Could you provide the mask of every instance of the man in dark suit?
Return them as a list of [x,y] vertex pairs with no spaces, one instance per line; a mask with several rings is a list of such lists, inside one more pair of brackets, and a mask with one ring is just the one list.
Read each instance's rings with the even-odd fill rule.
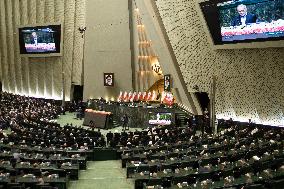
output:
[[248,25],[246,24],[255,23],[257,22],[257,17],[256,15],[247,13],[247,9],[246,5],[242,4],[241,4],[237,6],[237,10],[239,14],[238,16],[234,17],[234,18],[231,22],[231,26]]
[[107,142],[108,145],[113,138],[113,134],[110,130],[109,133],[106,134]]
[[128,130],[129,130],[129,126],[128,125],[129,119],[127,114],[124,114],[123,119],[122,117],[123,123],[123,130],[126,130],[128,126]]
[[30,35],[30,40],[31,44],[37,45],[39,41],[38,42],[39,39],[36,32],[32,32],[31,37]]

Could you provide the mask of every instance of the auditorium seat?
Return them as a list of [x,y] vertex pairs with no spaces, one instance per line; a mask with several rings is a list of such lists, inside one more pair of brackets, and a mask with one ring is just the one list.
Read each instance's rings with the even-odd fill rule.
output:
[[51,186],[48,184],[44,184],[46,185],[42,185],[37,188],[39,189],[51,189],[55,188]]
[[159,179],[155,179],[151,178],[147,184],[147,186],[153,186],[158,185],[162,185],[162,180],[158,178]]
[[197,179],[195,175],[189,175],[187,181],[187,182],[189,185],[192,184],[196,183]]
[[220,181],[221,173],[220,172],[217,172],[213,173],[211,178],[213,182],[214,181]]
[[212,173],[210,172],[202,172],[204,173],[199,173],[198,175],[198,179],[200,182],[204,180],[211,179],[212,175]]
[[7,187],[10,189],[23,189],[23,187],[19,184],[21,183],[8,183]]
[[280,189],[284,188],[284,179],[279,179],[281,180],[271,180],[267,182],[267,185],[269,189]]
[[265,189],[265,187],[261,184],[253,184],[245,186],[244,185],[244,189]]
[[179,183],[188,182],[188,176],[175,176],[177,177],[173,177],[172,180],[172,184],[175,185]]
[[24,187],[20,186],[11,186],[10,189],[24,189]]

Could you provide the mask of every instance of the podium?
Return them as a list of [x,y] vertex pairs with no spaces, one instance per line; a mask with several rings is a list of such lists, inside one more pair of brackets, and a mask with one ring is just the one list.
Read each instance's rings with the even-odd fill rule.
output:
[[83,125],[92,127],[97,128],[107,129],[112,128],[112,114],[111,112],[99,111],[94,110],[90,109],[86,109],[85,112],[84,120]]

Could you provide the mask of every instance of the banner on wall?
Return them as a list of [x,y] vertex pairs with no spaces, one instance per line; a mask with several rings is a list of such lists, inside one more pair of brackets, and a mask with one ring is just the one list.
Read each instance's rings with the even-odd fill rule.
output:
[[114,86],[114,73],[104,73],[104,86]]
[[164,75],[164,91],[171,91],[171,76],[169,75]]

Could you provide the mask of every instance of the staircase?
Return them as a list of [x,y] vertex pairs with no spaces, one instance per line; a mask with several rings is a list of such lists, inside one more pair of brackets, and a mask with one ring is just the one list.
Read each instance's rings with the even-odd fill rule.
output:
[[192,116],[194,114],[192,114],[186,110],[179,106],[176,106],[175,109],[175,113],[176,119],[179,119],[180,121],[180,125],[181,127],[185,127],[189,125],[186,124],[186,118],[188,118]]
[[120,123],[120,121],[116,119],[113,119],[113,128],[117,127],[122,126]]
[[111,189],[115,188],[120,189],[133,189],[134,187],[134,182],[132,182],[132,180],[126,178],[126,172],[121,167],[121,161],[119,160],[110,160],[108,161],[92,161],[88,162],[88,166],[87,170],[80,171],[80,179],[75,181],[70,181],[68,189]]
[[182,127],[186,127],[187,126],[186,121],[186,117],[187,119],[190,115],[184,112],[180,111],[176,111],[175,116],[176,114],[176,119],[179,119],[180,121],[180,126]]

